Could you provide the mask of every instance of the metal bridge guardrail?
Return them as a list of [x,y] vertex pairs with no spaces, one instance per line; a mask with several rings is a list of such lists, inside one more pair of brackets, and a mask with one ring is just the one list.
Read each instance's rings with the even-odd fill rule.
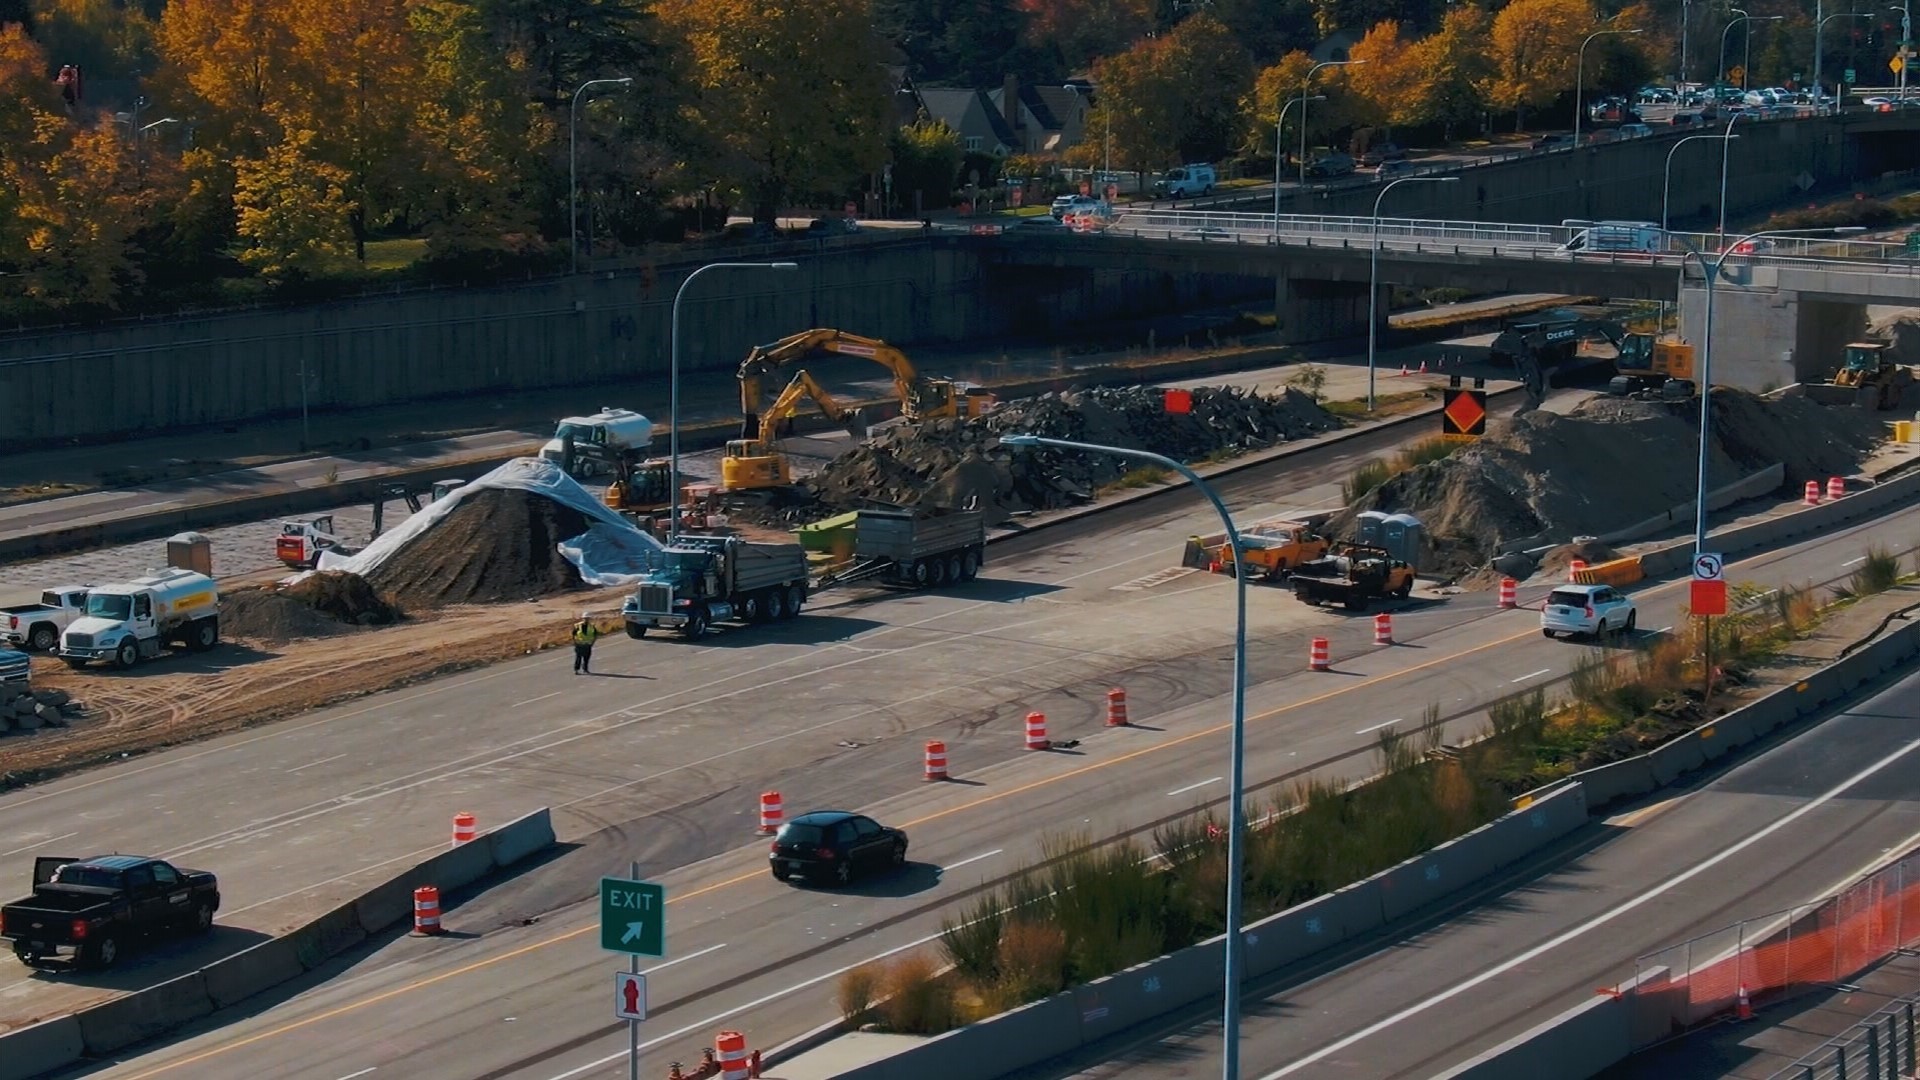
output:
[[[1564,246],[1581,228],[1564,226],[1523,225],[1420,219],[1381,218],[1377,236],[1384,250],[1409,250],[1508,257],[1550,257],[1567,262],[1600,261],[1681,266],[1690,251],[1713,252],[1728,241],[1714,233],[1667,233],[1676,250],[1661,253],[1565,251]],[[1106,231],[1170,240],[1318,246],[1339,240],[1338,246],[1351,247],[1353,240],[1371,244],[1376,236],[1372,218],[1280,214],[1202,211],[1120,210]],[[1887,241],[1854,241],[1813,238],[1766,239],[1757,251],[1735,254],[1735,264],[1839,272],[1920,273],[1920,260],[1905,256],[1904,244]]]
[[1636,1050],[1737,1011],[1742,989],[1751,1005],[1785,1000],[1817,988],[1843,982],[1894,952],[1920,943],[1920,852],[1911,852],[1895,863],[1822,900],[1742,922],[1638,958],[1634,985],[1626,992]]
[[1767,1080],[1903,1080],[1920,1074],[1920,1028],[1916,1016],[1916,1001],[1920,995],[1913,995],[1890,1004],[1795,1063],[1771,1075]]

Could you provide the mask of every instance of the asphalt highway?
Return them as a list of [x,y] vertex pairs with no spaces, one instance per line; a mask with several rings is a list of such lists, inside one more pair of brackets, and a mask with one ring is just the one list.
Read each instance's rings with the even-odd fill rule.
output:
[[[625,1042],[606,1001],[615,960],[592,940],[591,882],[634,859],[669,891],[668,958],[655,964],[646,1041],[657,1061],[692,1061],[720,1026],[738,1028],[760,1049],[833,1018],[833,981],[850,966],[931,941],[969,895],[1038,857],[1044,837],[1139,835],[1224,793],[1227,579],[1198,573],[1146,584],[1199,522],[1188,505],[1161,505],[1124,523],[1094,522],[1006,556],[974,593],[902,599],[868,609],[897,621],[813,643],[762,636],[744,685],[719,680],[703,692],[552,729],[548,740],[437,773],[454,796],[562,806],[562,834],[581,848],[450,913],[449,925],[470,938],[394,941],[275,1007],[132,1058],[105,1075],[213,1077],[378,1075],[541,1078],[614,1075]],[[1410,604],[1395,616],[1400,647],[1373,648],[1370,621],[1311,610],[1264,589],[1254,596],[1249,778],[1264,792],[1311,768],[1346,777],[1363,773],[1380,726],[1414,726],[1429,703],[1439,705],[1449,739],[1476,731],[1489,701],[1564,677],[1586,649],[1540,638],[1533,612],[1496,610],[1484,593]],[[782,886],[766,875],[764,842],[752,838],[753,779],[782,790],[790,809],[851,804],[910,831],[912,866],[837,893]],[[300,830],[270,824],[207,849],[234,853],[311,835],[308,851],[351,834],[355,846],[436,847],[446,815],[427,811],[435,791],[404,795],[409,772],[358,797],[289,814]],[[1869,542],[1905,546],[1913,522],[1903,513],[1732,565],[1734,580],[1793,582],[1831,578]],[[1036,706],[1083,744],[1068,753],[1019,752],[1019,717]],[[676,679],[699,681],[743,654],[721,644],[672,653]],[[921,737],[945,737],[958,782],[931,786],[917,782]],[[1674,622],[1682,587],[1668,583],[1641,591],[1642,627],[1655,633]],[[1129,687],[1138,728],[1100,729],[1101,690],[1114,682]],[[519,667],[514,692],[568,684],[557,659]],[[1331,636],[1336,673],[1304,672],[1307,637]],[[609,655],[612,669],[674,644],[648,641]],[[341,723],[336,739],[362,726],[394,753],[393,724]],[[1287,505],[1240,490],[1232,501],[1250,515]],[[675,748],[704,736],[727,750]],[[373,776],[405,763],[360,760]]]
[[[558,653],[489,668],[0,796],[0,882],[27,882],[33,856],[138,850],[218,872],[225,904],[211,949],[224,953],[301,924],[445,844],[453,812],[473,811],[485,828],[541,806],[559,806],[562,837],[592,836],[651,865],[679,866],[724,850],[750,825],[761,789],[778,785],[790,797],[855,799],[874,778],[909,780],[904,763],[920,751],[908,736],[1017,724],[1030,707],[1044,708],[1060,728],[1088,730],[1100,720],[1086,696],[1125,680],[1143,710],[1170,707],[1218,694],[1217,680],[1190,685],[1182,660],[1224,646],[1214,616],[1169,591],[1218,583],[1195,579],[1146,589],[1109,590],[1169,566],[1194,526],[1193,496],[1181,492],[993,547],[986,577],[951,594],[828,593],[798,622],[716,635],[697,647],[670,638],[602,642],[593,679],[576,678]],[[209,957],[203,943],[172,943],[105,975],[35,974],[0,960],[0,1027],[58,1013],[107,994],[182,973]],[[1419,433],[1382,430],[1309,453],[1313,465],[1249,470],[1225,482],[1244,506],[1311,511],[1339,501],[1333,477]],[[1103,601],[1152,614],[1114,625],[1086,621],[1086,608],[1064,599],[1083,587]],[[982,737],[955,758],[962,769],[1018,754],[1018,743]],[[1267,605],[1264,632],[1279,636],[1302,614],[1293,603]],[[1186,641],[1155,625],[1194,625]],[[1103,557],[1086,566],[1072,553],[1083,548]]]
[[[1244,1075],[1269,1080],[1293,1077],[1425,1078],[1456,1065],[1634,975],[1636,958],[1830,894],[1920,842],[1920,789],[1911,781],[1920,746],[1920,674],[1912,674],[1696,788],[1642,805],[1572,835],[1561,848],[1390,942],[1320,974],[1282,976],[1292,986],[1249,994],[1242,1031]],[[1103,1064],[1031,1072],[1030,1076],[1097,1078],[1118,1076],[1195,1077],[1217,1075],[1220,1047],[1218,1023],[1211,1017],[1118,1052]]]

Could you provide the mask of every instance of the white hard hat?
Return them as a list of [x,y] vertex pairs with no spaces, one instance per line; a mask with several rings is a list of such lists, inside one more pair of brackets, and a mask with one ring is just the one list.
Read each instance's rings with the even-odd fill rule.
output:
[[588,611],[582,611],[580,614],[580,618],[584,620],[591,617],[591,613]]

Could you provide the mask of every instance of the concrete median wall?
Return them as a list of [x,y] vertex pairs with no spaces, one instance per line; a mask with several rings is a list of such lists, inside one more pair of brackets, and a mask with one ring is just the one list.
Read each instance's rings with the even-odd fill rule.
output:
[[203,972],[191,973],[83,1010],[76,1014],[87,1054],[96,1057],[105,1056],[211,1014],[214,1010]]
[[0,1034],[0,1080],[24,1080],[72,1065],[88,1057],[101,1057],[165,1034],[309,972],[374,935],[411,919],[414,885],[437,884],[444,893],[463,888],[551,846],[556,841],[549,808],[542,808],[415,866],[281,938],[270,940],[210,963],[202,969],[41,1024]]
[[[891,1057],[839,1075],[864,1080],[984,1080],[1060,1057],[1219,995],[1224,977],[1224,935],[927,1041]],[[1492,871],[1522,859],[1587,821],[1585,791],[1574,783],[1425,855],[1342,889],[1244,927],[1243,955],[1250,978],[1267,974],[1378,928],[1400,914],[1473,884]],[[1401,893],[1399,901],[1388,901],[1389,883],[1404,876],[1414,883]],[[1428,878],[1427,866],[1442,867],[1438,879]]]
[[[1838,526],[1884,513],[1888,508],[1920,496],[1920,472],[1914,472],[1832,501],[1743,526],[1714,532],[1709,541],[1719,552],[1727,555],[1776,546]],[[1641,554],[1642,565],[1649,576],[1659,577],[1687,572],[1691,566],[1692,546],[1690,539]]]
[[1584,1080],[1626,1057],[1630,1050],[1630,1012],[1626,999],[1606,994],[1598,996],[1439,1076],[1434,1080],[1536,1080],[1549,1076],[1559,1080]]
[[28,1080],[45,1072],[79,1061],[86,1051],[78,1017],[69,1015],[0,1034],[0,1080]]

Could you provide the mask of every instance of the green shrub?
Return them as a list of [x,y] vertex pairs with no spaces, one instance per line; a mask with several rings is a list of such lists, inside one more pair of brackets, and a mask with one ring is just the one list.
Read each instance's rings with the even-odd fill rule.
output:
[[1386,482],[1390,477],[1390,468],[1386,462],[1378,459],[1370,459],[1356,467],[1342,486],[1343,501],[1350,506]]
[[1884,592],[1896,585],[1901,575],[1899,557],[1877,545],[1869,548],[1864,560],[1851,574],[1849,580],[1849,590],[1853,596],[1865,596]]
[[948,959],[963,976],[977,983],[988,984],[998,979],[997,952],[1006,917],[999,892],[987,892],[963,910],[959,922],[943,919],[941,941],[943,950]]

